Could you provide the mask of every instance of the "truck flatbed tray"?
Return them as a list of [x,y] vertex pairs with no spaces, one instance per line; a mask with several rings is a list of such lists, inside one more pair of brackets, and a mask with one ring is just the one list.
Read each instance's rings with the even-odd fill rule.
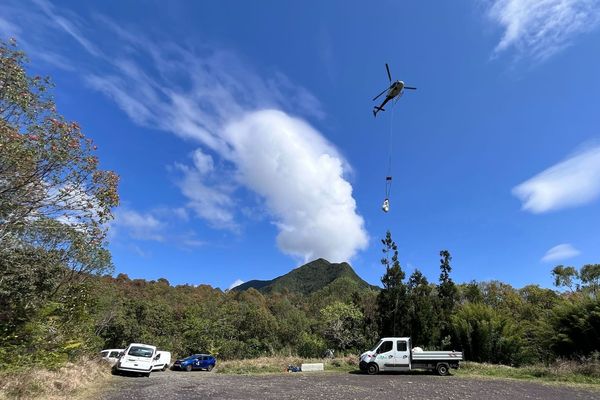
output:
[[435,351],[425,351],[421,352],[412,352],[412,359],[417,361],[438,360],[447,360],[462,361],[463,357],[462,352]]

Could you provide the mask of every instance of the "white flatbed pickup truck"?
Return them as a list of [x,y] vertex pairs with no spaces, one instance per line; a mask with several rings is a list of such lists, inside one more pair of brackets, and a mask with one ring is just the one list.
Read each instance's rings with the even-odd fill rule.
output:
[[422,369],[435,371],[442,376],[448,375],[450,368],[459,368],[459,362],[463,360],[462,352],[449,351],[417,351],[411,348],[411,341],[410,337],[387,337],[381,339],[373,350],[367,351],[360,355],[359,364],[361,371],[371,374],[376,374],[380,371],[408,371],[416,369]]

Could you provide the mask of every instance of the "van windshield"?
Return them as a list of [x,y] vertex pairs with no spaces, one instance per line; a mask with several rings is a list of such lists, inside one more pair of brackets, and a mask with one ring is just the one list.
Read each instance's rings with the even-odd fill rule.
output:
[[129,349],[128,354],[128,355],[133,356],[149,358],[151,358],[154,352],[152,348],[136,346],[134,346]]

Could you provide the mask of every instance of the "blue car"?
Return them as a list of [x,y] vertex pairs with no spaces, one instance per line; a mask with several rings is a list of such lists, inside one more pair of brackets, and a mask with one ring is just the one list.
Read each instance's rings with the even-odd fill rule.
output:
[[175,369],[188,371],[206,369],[204,370],[211,371],[215,367],[216,363],[216,359],[214,356],[205,354],[195,354],[182,359],[179,359],[175,361],[172,368]]

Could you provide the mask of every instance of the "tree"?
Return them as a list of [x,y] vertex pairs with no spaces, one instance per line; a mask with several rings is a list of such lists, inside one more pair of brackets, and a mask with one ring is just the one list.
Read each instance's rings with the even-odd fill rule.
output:
[[582,267],[579,274],[582,284],[584,284],[586,289],[591,293],[593,297],[597,298],[598,294],[600,290],[600,264],[587,264]]
[[441,271],[439,279],[438,292],[438,296],[440,303],[440,329],[443,338],[450,333],[450,318],[453,312],[458,296],[458,291],[455,284],[450,277],[450,273],[452,269],[450,262],[452,258],[448,250],[442,250],[440,253],[440,269]]
[[34,225],[39,229],[57,229],[56,225],[45,226],[45,220],[56,220],[86,233],[97,240],[102,240],[106,231],[105,223],[112,218],[111,208],[118,204],[117,185],[117,175],[112,172],[99,170],[97,157],[93,154],[96,148],[92,141],[84,136],[77,122],[68,122],[57,111],[49,93],[51,84],[48,78],[28,77],[25,68],[25,54],[17,50],[15,44],[0,43],[0,137],[0,221],[0,244],[19,236],[23,230]]
[[386,238],[381,241],[384,247],[382,250],[385,256],[381,259],[381,263],[385,266],[386,271],[381,280],[384,287],[378,297],[378,304],[380,319],[379,325],[382,336],[397,336],[408,333],[408,327],[406,323],[407,308],[406,287],[403,281],[405,274],[400,265],[398,258],[397,244],[392,240],[390,231],[387,231]]
[[571,292],[575,292],[579,289],[579,285],[574,281],[579,278],[579,274],[575,268],[571,266],[564,267],[563,265],[558,265],[552,270],[552,274],[554,278],[554,285],[557,287],[567,287]]
[[104,242],[108,222],[112,217],[111,209],[118,204],[117,184],[118,178],[114,172],[100,170],[95,152],[96,148],[91,139],[85,137],[77,123],[68,121],[58,113],[50,93],[52,85],[49,78],[27,76],[25,54],[18,50],[14,41],[8,43],[0,41],[0,259],[5,259],[8,253],[28,246],[32,249],[40,249],[58,256],[58,263],[65,268],[64,276],[58,285],[83,274],[106,272],[112,265]]
[[340,350],[345,350],[356,346],[360,343],[362,336],[362,325],[363,315],[359,308],[353,304],[347,304],[340,302],[336,302],[321,310],[321,314],[323,319],[324,328],[323,332],[326,339],[336,348]]
[[426,278],[417,268],[411,275],[408,281],[407,287],[408,291],[408,320],[412,341],[415,345],[426,346],[437,344],[439,337],[439,331],[437,326],[436,299],[432,294],[432,288],[429,284]]
[[[99,170],[93,142],[85,137],[77,123],[68,121],[58,113],[50,93],[51,85],[50,79],[27,75],[25,54],[17,49],[15,42],[0,41],[0,283],[0,302],[11,304],[0,320],[0,345],[21,346],[31,349],[39,349],[38,343],[65,345],[75,335],[83,335],[86,329],[71,330],[66,324],[87,323],[87,311],[75,304],[89,304],[89,295],[82,283],[89,275],[109,272],[112,265],[105,241],[107,224],[112,217],[111,209],[118,204],[117,184],[118,178],[114,172]],[[55,326],[62,320],[64,325]]]
[[467,360],[508,364],[509,365],[521,363],[521,333],[516,323],[507,315],[494,309],[490,306],[480,303],[468,303],[459,307],[451,319],[457,343],[463,351]]

